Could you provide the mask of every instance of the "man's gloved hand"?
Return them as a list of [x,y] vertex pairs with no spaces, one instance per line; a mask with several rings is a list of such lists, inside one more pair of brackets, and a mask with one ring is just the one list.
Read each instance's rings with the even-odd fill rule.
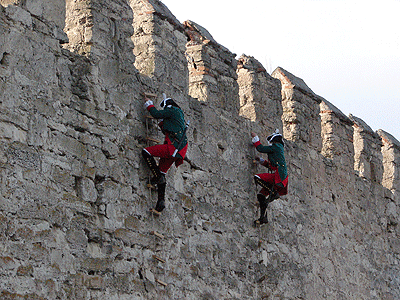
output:
[[255,160],[261,164],[263,164],[265,161],[266,160],[261,157],[255,157]]
[[150,106],[155,104],[152,103],[154,102],[146,98],[147,101],[146,101],[144,105],[145,109],[146,109]]
[[251,141],[252,141],[253,144],[261,140],[259,138],[257,135],[253,137]]

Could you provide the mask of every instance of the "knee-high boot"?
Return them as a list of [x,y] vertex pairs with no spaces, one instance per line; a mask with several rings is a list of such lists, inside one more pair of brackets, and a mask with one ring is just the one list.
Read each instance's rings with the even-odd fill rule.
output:
[[162,183],[157,185],[158,196],[158,200],[155,209],[156,211],[161,212],[165,207],[165,195],[166,183]]
[[254,178],[256,185],[258,184],[259,185],[263,188],[265,188],[268,192],[270,195],[272,190],[272,185],[261,179],[259,176],[255,175]]
[[279,198],[279,194],[277,190],[270,184],[266,182],[256,175],[255,174],[254,179],[257,186],[257,184],[259,185],[263,188],[267,190],[269,195],[268,194],[267,203],[269,203]]
[[153,175],[153,176],[151,179],[151,183],[154,184],[161,184],[165,182],[165,176],[160,170],[153,156],[148,152],[144,149],[142,151],[142,155],[147,165],[151,171]]
[[268,223],[267,212],[267,210],[266,212],[269,203],[268,203],[266,198],[265,196],[261,194],[257,194],[257,199],[260,205],[260,218],[254,222],[261,224],[263,224]]

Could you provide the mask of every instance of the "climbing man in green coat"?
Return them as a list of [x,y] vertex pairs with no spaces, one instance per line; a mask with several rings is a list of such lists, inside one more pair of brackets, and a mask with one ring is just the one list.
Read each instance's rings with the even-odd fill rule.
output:
[[[151,100],[145,97],[145,107],[154,118],[163,120],[158,124],[165,136],[164,144],[152,146],[143,149],[142,154],[153,175],[151,183],[157,185],[158,199],[155,209],[156,211],[161,212],[165,207],[165,196],[166,182],[165,175],[174,162],[176,167],[182,164],[187,151],[188,144],[186,134],[186,125],[182,109],[177,105],[173,99],[169,98],[164,99],[160,105],[163,110],[157,110]],[[158,166],[154,158],[155,156],[160,158],[159,164]]]
[[268,204],[283,195],[287,195],[288,175],[284,152],[284,145],[283,138],[278,129],[273,134],[267,137],[268,146],[263,146],[261,143],[259,138],[255,133],[251,132],[252,142],[258,152],[267,153],[268,157],[268,161],[261,158],[256,158],[259,162],[262,165],[273,171],[272,173],[266,173],[256,174],[254,177],[256,185],[260,185],[262,188],[257,195],[257,199],[260,205],[260,218],[254,222],[257,224],[263,224],[268,223],[267,213],[266,211]]

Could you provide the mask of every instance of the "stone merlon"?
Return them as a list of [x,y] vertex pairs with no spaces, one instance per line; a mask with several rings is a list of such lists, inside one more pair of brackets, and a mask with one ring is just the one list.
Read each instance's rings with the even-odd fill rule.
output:
[[388,133],[380,129],[377,132],[377,133],[384,141],[384,142],[397,149],[398,150],[400,150],[400,143],[395,137]]
[[349,117],[353,122],[356,127],[360,129],[360,130],[369,134],[369,135],[377,137],[377,133],[373,131],[371,127],[361,119],[351,114],[350,113]]
[[321,99],[312,91],[302,79],[297,77],[289,72],[280,67],[278,67],[271,75],[276,78],[280,79],[282,83],[282,88],[291,88],[296,89],[300,91],[314,100],[318,103],[320,103]]
[[184,27],[183,26],[179,21],[171,12],[161,1],[153,0],[141,0],[138,2],[141,2],[145,7],[144,13],[149,14],[153,14],[157,15],[160,19],[166,20],[175,27],[175,29],[183,32],[184,31]]
[[319,97],[321,101],[321,106],[320,104],[321,109],[321,113],[331,113],[335,115],[335,116],[343,122],[349,125],[353,125],[353,122],[349,117],[342,113],[342,111],[340,110],[330,102],[323,98],[323,97],[317,96]]

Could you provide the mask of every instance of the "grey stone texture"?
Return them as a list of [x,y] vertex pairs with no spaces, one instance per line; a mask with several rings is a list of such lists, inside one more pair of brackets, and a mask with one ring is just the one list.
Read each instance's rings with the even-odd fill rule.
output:
[[[344,115],[335,106],[313,92],[303,80],[279,67],[270,76],[255,58],[245,55],[238,57],[216,41],[206,29],[191,21],[180,24],[167,7],[157,0],[77,0],[55,1],[33,0],[1,0],[0,10],[0,299],[303,299],[400,299],[400,245],[399,240],[400,142],[384,130],[375,132],[358,117]],[[190,121],[188,136],[190,144],[184,164],[178,168],[172,167],[167,176],[167,204],[161,216],[153,216],[148,211],[156,203],[156,193],[147,187],[149,172],[141,156],[141,150],[151,143],[147,138],[162,139],[162,134],[143,108],[144,92],[156,94],[157,104],[165,93],[177,101]],[[250,132],[257,132],[262,140],[277,128],[284,134],[289,172],[289,194],[271,203],[268,209],[270,223],[260,228],[251,226],[258,212],[253,174],[267,171],[252,163],[256,152],[250,142]]]

